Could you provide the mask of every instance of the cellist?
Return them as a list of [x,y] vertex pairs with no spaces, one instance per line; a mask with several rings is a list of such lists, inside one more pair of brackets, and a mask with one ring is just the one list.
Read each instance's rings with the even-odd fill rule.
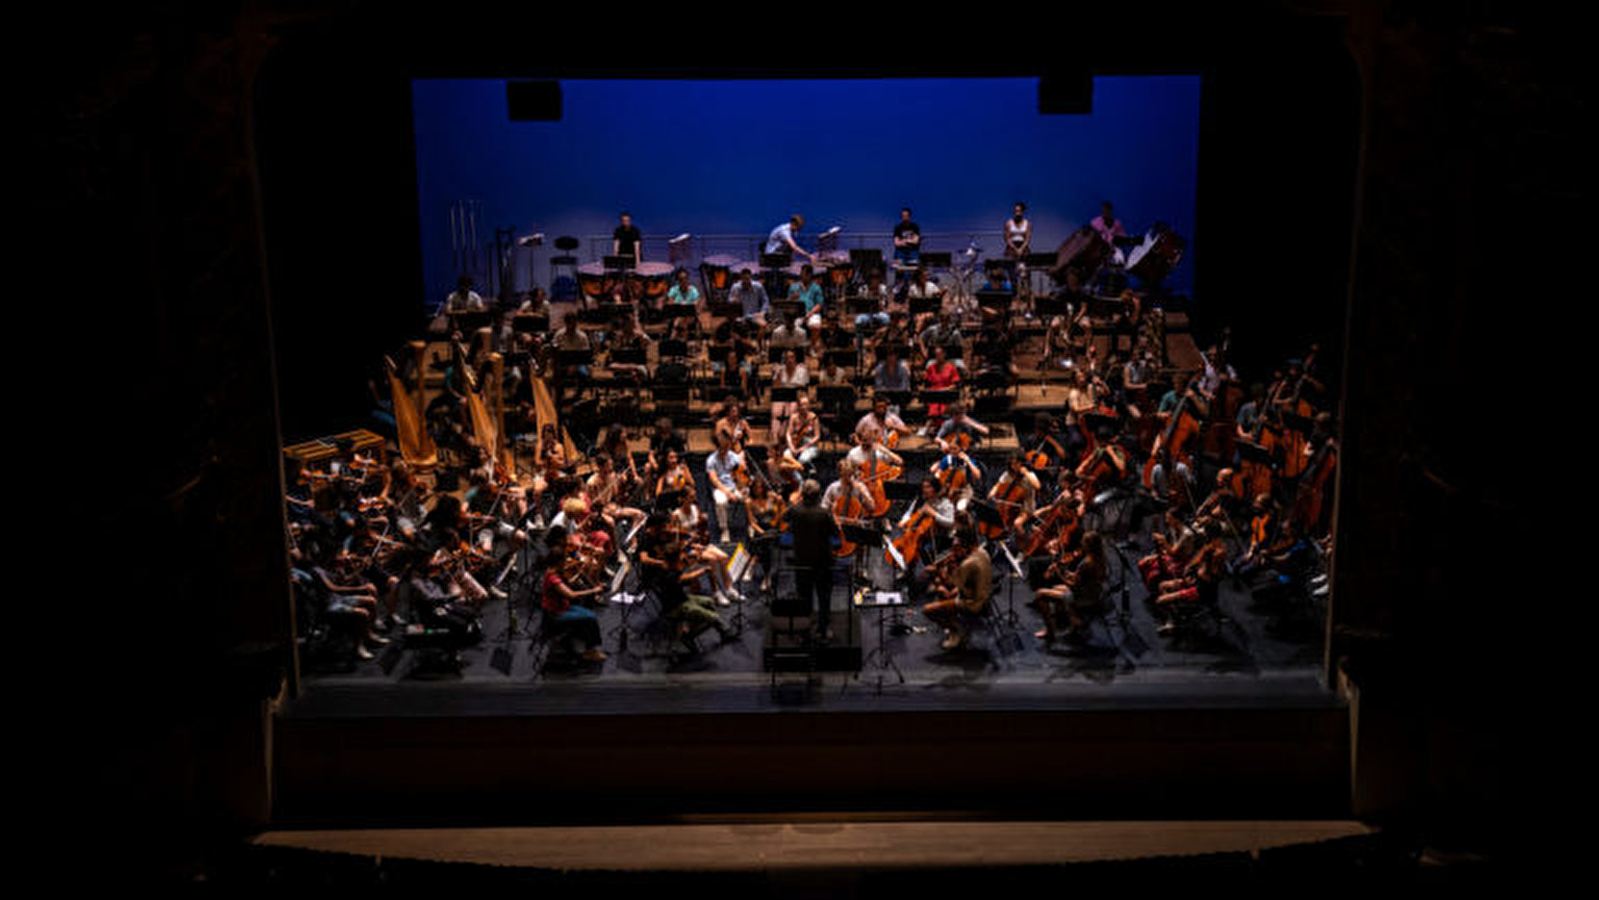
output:
[[[996,504],[1004,521],[1003,529],[996,529],[998,533],[984,533],[987,537],[995,539],[1002,537],[1008,531],[1021,531],[1035,508],[1037,493],[1041,486],[1037,477],[1025,464],[1021,455],[1017,453],[1009,458],[1006,471],[1002,473],[988,492],[988,499]],[[986,527],[979,525],[980,532]]]
[[874,426],[869,426],[863,431],[858,431],[855,436],[856,444],[845,457],[852,464],[874,499],[868,506],[872,517],[886,516],[890,506],[883,484],[884,480],[892,480],[903,472],[904,461],[900,456],[879,443],[880,433]]

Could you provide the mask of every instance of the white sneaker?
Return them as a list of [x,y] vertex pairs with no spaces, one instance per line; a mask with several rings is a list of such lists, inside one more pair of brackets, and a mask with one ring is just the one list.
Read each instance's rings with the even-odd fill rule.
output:
[[730,531],[724,529],[721,533],[720,542],[724,544],[731,543]]
[[733,603],[728,597],[726,593],[719,591],[716,595],[717,604],[723,607],[727,607]]

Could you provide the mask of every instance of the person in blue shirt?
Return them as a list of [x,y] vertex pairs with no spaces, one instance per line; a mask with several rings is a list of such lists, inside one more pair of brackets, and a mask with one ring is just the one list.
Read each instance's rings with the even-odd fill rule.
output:
[[689,274],[687,270],[681,268],[676,271],[676,284],[668,291],[667,298],[669,303],[677,304],[690,305],[698,303],[700,296],[699,289],[689,283]]
[[801,281],[791,285],[788,294],[789,299],[803,302],[805,307],[804,316],[807,328],[818,328],[821,323],[821,314],[820,310],[824,297],[821,285],[814,280],[814,272],[812,266],[808,264],[801,267]]

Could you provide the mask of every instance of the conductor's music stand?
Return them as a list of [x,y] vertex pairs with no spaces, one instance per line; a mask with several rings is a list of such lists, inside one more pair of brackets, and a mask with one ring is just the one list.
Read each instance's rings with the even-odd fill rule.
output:
[[[892,611],[896,615],[909,603],[901,592],[863,590],[853,596],[854,607],[859,610],[876,610],[879,636],[878,645],[862,660],[862,670],[872,665],[872,660],[876,660],[875,692],[880,695],[885,681],[887,670],[892,669],[901,685],[906,683],[905,676],[893,659],[891,650],[886,640],[887,634],[886,613]],[[861,670],[857,670],[850,680],[861,678]],[[843,687],[847,688],[850,681],[846,680]]]

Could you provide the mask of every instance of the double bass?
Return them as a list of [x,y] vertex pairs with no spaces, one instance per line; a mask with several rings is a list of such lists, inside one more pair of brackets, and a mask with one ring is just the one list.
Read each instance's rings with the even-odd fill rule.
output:
[[1190,462],[1187,446],[1200,431],[1200,422],[1189,409],[1189,393],[1186,387],[1170,417],[1164,431],[1157,437],[1143,468],[1141,478],[1145,488],[1154,490],[1153,475],[1155,466],[1164,458],[1169,459],[1173,465]]

